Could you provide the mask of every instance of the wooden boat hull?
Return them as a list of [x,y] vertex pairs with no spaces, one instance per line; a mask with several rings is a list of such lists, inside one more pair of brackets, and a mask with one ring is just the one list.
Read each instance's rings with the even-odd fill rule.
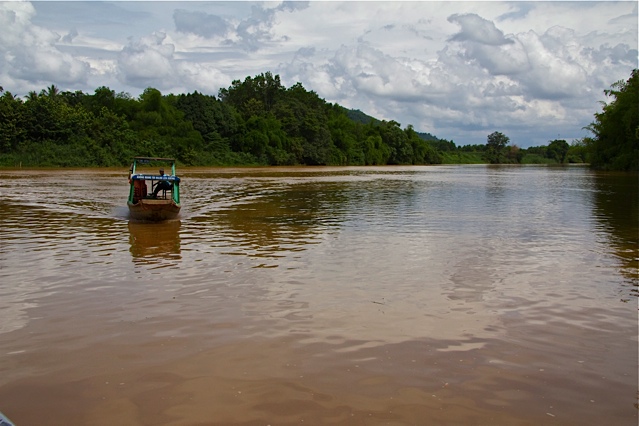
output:
[[131,219],[143,221],[163,221],[175,219],[179,214],[181,206],[170,199],[141,199],[136,203],[127,202]]

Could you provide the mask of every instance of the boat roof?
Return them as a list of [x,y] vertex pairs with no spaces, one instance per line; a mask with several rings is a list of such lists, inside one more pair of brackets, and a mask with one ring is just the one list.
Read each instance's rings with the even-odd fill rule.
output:
[[175,162],[175,159],[173,158],[151,157],[134,157],[134,160],[137,161],[141,162],[154,161],[156,161]]

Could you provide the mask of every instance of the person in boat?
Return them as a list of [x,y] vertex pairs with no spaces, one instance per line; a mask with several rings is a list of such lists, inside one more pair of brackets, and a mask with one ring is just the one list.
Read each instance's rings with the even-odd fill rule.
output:
[[[160,191],[165,190],[171,190],[172,186],[170,182],[166,181],[159,181],[155,187],[154,192],[153,190],[152,198],[157,198],[157,195]],[[160,168],[159,172],[161,176],[164,176],[164,169]]]

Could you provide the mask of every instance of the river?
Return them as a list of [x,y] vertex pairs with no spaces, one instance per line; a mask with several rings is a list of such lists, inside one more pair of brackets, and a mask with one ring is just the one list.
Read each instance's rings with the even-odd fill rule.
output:
[[480,166],[310,168],[180,169],[182,206],[179,220],[157,224],[130,222],[127,209],[127,170],[0,170],[0,411],[17,425],[469,425],[637,425],[638,369],[638,176],[596,173],[584,167]]

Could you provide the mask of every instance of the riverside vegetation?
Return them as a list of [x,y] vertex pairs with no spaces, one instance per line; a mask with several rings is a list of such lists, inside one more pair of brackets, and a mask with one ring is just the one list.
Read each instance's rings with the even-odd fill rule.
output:
[[200,93],[162,95],[156,88],[147,88],[137,99],[102,86],[93,93],[60,91],[54,84],[39,93],[33,91],[23,100],[0,87],[0,167],[80,167],[128,165],[132,156],[176,157],[181,165],[203,166],[244,165],[393,165],[418,164],[511,163],[532,164],[589,163],[597,169],[639,170],[638,71],[634,70],[628,80],[614,83],[604,94],[612,101],[603,104],[603,110],[587,128],[593,135],[568,144],[565,140],[552,140],[545,146],[520,148],[499,131],[488,135],[486,144],[457,146],[454,142],[416,131],[411,124],[404,128],[396,121],[380,121],[357,110],[351,110],[327,102],[298,83],[286,89],[281,83],[280,77],[269,72],[233,82],[230,87],[220,90],[217,97]]

